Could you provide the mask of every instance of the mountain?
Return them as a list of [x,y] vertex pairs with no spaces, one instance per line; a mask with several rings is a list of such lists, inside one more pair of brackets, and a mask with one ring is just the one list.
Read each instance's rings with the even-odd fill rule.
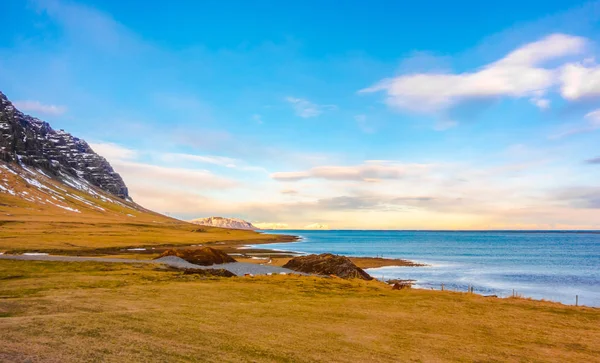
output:
[[0,253],[45,252],[62,254],[66,251],[79,251],[76,253],[120,253],[129,249],[137,251],[152,246],[200,244],[225,240],[249,240],[276,241],[281,237],[270,235],[264,235],[248,230],[225,230],[218,228],[206,227],[201,229],[190,223],[171,218],[143,208],[130,199],[126,185],[105,159],[94,152],[85,141],[73,136],[66,132],[53,130],[48,123],[18,111],[4,94],[0,93]]
[[233,229],[254,230],[259,229],[253,225],[249,222],[239,219],[234,218],[214,217],[209,217],[207,218],[203,218],[195,219],[188,222],[200,225],[207,226],[225,228]]
[[92,185],[121,199],[130,201],[127,188],[124,182],[105,159],[94,152],[86,142],[62,130],[55,131],[48,123],[23,113],[16,109],[4,94],[0,92],[0,160],[39,170],[49,177],[58,179],[67,184],[72,183],[82,183]]
[[85,218],[100,217],[133,219],[140,213],[150,213],[155,220],[158,215],[139,206],[130,199],[125,183],[104,158],[94,152],[86,142],[62,130],[56,131],[46,122],[23,113],[16,109],[4,94],[0,92],[0,218],[26,217],[31,218],[57,216],[68,220],[81,214]]

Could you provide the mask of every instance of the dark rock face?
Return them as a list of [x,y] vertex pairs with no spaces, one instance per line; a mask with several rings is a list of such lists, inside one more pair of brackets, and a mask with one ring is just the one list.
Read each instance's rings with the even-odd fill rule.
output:
[[33,117],[24,114],[16,109],[4,94],[0,92],[0,159],[9,162],[18,162],[24,165],[36,167],[58,178],[65,174],[77,178],[84,179],[103,190],[124,199],[129,199],[127,187],[122,179],[104,158],[96,154],[86,142],[62,130],[56,131],[52,129],[48,123]]
[[351,260],[344,256],[342,256],[326,253],[324,254],[295,257],[288,262],[282,267],[301,272],[324,275],[334,275],[346,279],[357,278],[365,280],[372,280],[373,278],[363,270],[355,265]]
[[174,256],[179,257],[189,262],[197,265],[208,266],[225,263],[236,262],[236,260],[222,251],[208,247],[204,247],[199,249],[171,249],[167,250],[157,257],[157,259],[168,256]]

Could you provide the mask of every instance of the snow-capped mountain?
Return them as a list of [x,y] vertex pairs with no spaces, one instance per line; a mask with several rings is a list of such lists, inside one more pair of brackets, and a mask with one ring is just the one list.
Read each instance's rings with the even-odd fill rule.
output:
[[239,219],[235,218],[213,217],[209,217],[207,218],[202,218],[191,220],[189,222],[200,225],[224,228],[235,229],[254,230],[259,229],[253,225],[249,222]]
[[127,187],[121,178],[104,158],[96,154],[86,142],[62,130],[54,131],[47,122],[24,114],[16,109],[6,96],[0,92],[0,217],[10,219],[25,216],[40,218],[55,217],[77,219],[101,218],[137,219],[142,216],[154,219],[160,219],[158,215],[136,204],[129,198]]
[[48,123],[34,117],[24,114],[15,108],[5,95],[0,91],[0,160],[9,163],[15,163],[21,166],[39,170],[49,177],[57,179],[64,182],[72,179],[80,183],[89,184],[120,198],[129,200],[128,190],[124,182],[105,159],[94,152],[86,142],[62,130],[54,131]]

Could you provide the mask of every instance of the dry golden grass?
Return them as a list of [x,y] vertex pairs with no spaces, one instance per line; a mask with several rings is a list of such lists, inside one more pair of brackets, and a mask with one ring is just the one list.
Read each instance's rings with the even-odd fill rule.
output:
[[158,271],[149,266],[112,264],[15,261],[0,261],[0,361],[21,361],[27,359],[51,362],[80,361],[126,362],[131,361],[337,361],[353,362],[364,361],[388,362],[407,361],[520,361],[593,362],[600,357],[600,313],[598,309],[570,307],[552,303],[515,299],[496,299],[457,293],[420,290],[393,291],[381,283],[307,277],[219,278],[204,279],[171,271]]
[[[230,230],[198,226],[161,215],[145,209],[137,204],[125,201],[106,193],[99,189],[93,188],[95,195],[76,189],[39,174],[32,174],[11,163],[11,168],[28,179],[40,183],[43,187],[30,184],[22,177],[0,167],[0,178],[8,184],[16,195],[0,192],[0,251],[36,251],[59,252],[95,249],[115,249],[127,247],[198,244],[222,241],[232,241],[254,243],[274,242],[280,238],[276,236],[261,234],[251,231]],[[58,204],[80,212],[75,212],[56,206]],[[0,165],[6,164],[0,161]]]
[[160,223],[132,223],[113,222],[90,218],[86,221],[42,221],[38,220],[0,221],[0,251],[19,251],[30,250],[67,253],[69,250],[81,252],[86,249],[103,249],[148,246],[180,245],[198,244],[223,241],[236,241],[240,243],[263,243],[276,241],[280,237],[273,235],[265,235],[251,231],[231,230],[215,228],[204,228],[204,232],[194,232],[199,227],[188,223],[173,220]]

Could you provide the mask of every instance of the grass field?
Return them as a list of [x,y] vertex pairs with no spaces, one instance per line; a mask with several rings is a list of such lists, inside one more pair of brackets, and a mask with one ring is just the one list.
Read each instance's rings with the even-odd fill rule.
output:
[[458,293],[420,290],[393,291],[383,283],[307,277],[219,278],[203,279],[178,272],[158,270],[150,266],[115,264],[0,261],[0,361],[111,361],[116,362],[139,361],[369,361],[386,362],[409,361],[518,361],[593,362],[600,358],[600,310],[519,299],[498,299]]
[[68,221],[20,220],[0,221],[0,251],[40,251],[61,253],[78,252],[84,253],[86,249],[105,249],[130,247],[172,245],[184,245],[223,241],[236,241],[240,243],[252,243],[275,242],[281,238],[274,235],[265,235],[251,231],[233,230],[196,226],[191,224],[173,220],[157,222],[130,222],[108,221],[90,218],[86,221]]
[[[386,362],[409,361],[519,361],[593,362],[600,358],[600,309],[566,306],[554,303],[521,299],[501,299],[451,292],[416,290],[392,291],[389,286],[377,281],[349,281],[333,278],[278,276],[247,278],[206,278],[144,264],[106,264],[90,262],[53,262],[0,260],[0,362],[25,361],[61,362],[76,361],[142,362],[153,361],[299,361]],[[158,256],[159,247],[210,243],[229,252],[235,251],[243,243],[255,244],[285,240],[280,236],[196,226],[149,211],[131,202],[120,200],[92,187],[63,185],[39,172],[12,167],[0,169],[2,184],[12,192],[0,192],[0,252],[38,251],[59,254],[92,254],[144,259]],[[402,263],[394,260],[354,258],[362,268]],[[244,250],[248,262],[265,262],[249,258],[252,252],[262,256],[265,250]],[[273,265],[284,264],[288,257],[273,258]],[[122,250],[134,247],[147,247],[146,252]]]
[[58,182],[35,169],[25,169],[21,166],[0,161],[0,186],[9,189],[10,193],[1,188],[0,197],[0,252],[7,251],[19,252],[28,251],[36,251],[66,253],[77,251],[84,254],[86,250],[99,249],[115,249],[128,247],[197,244],[221,241],[233,241],[255,243],[277,241],[279,237],[271,235],[264,235],[251,231],[230,230],[198,226],[168,217],[148,210],[132,202],[121,199],[83,182],[71,180],[71,185]]

